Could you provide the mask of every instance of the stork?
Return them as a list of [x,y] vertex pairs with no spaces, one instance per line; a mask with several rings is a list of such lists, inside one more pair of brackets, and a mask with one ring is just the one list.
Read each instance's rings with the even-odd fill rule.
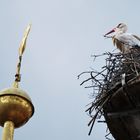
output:
[[113,43],[120,51],[124,53],[128,52],[131,48],[140,47],[140,37],[139,37],[136,35],[129,33],[127,33],[127,25],[123,23],[121,23],[117,25],[118,26],[114,28],[110,31],[104,35],[104,37],[108,37],[108,35],[114,32],[114,35],[111,37],[113,41]]

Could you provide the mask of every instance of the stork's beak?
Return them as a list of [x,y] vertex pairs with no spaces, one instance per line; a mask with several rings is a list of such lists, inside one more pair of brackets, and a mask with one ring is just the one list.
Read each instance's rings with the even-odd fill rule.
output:
[[104,35],[104,37],[108,37],[106,36],[112,33],[115,32],[116,28],[113,29]]

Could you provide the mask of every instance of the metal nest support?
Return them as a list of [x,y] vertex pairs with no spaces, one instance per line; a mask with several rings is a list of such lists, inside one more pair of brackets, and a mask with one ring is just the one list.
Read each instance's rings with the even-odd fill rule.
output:
[[[140,93],[140,74],[139,76],[140,70],[140,48],[132,48],[129,52],[125,53],[112,53],[108,52],[101,55],[94,55],[94,60],[96,59],[97,60],[102,57],[105,57],[105,63],[102,67],[100,71],[92,70],[83,72],[77,76],[79,78],[83,75],[88,75],[88,78],[83,81],[80,85],[83,85],[91,80],[91,84],[85,87],[86,88],[93,88],[93,101],[89,104],[87,105],[89,106],[86,111],[89,115],[91,119],[88,124],[90,127],[89,135],[90,135],[94,125],[95,120],[102,118],[100,117],[104,115],[105,121],[102,122],[106,122],[109,129],[111,133],[114,137],[117,140],[129,140],[136,139],[134,140],[140,139],[140,127],[136,125],[138,120],[139,125],[140,123],[140,95],[137,94]],[[132,129],[128,128],[131,127],[136,131],[132,135]],[[131,126],[128,125],[130,122]],[[128,116],[130,116],[129,118],[128,120]]]

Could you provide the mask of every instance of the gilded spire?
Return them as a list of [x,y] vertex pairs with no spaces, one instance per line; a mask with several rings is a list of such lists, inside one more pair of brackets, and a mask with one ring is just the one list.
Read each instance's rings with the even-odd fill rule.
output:
[[0,91],[0,126],[2,126],[3,127],[2,140],[13,140],[14,133],[14,129],[20,127],[28,122],[28,121],[32,116],[34,113],[34,107],[30,98],[26,92],[18,88],[18,84],[20,81],[21,75],[20,77],[20,72],[22,56],[24,52],[25,51],[27,38],[31,27],[31,25],[28,25],[24,33],[24,35],[19,48],[19,58],[16,71],[15,80],[13,84],[13,87],[4,89],[5,90]]
[[24,35],[21,42],[19,49],[19,58],[16,71],[14,85],[13,83],[13,87],[18,88],[18,83],[20,82],[21,78],[20,70],[21,66],[22,56],[24,52],[25,51],[27,38],[31,28],[31,24],[29,24],[26,29],[24,33]]

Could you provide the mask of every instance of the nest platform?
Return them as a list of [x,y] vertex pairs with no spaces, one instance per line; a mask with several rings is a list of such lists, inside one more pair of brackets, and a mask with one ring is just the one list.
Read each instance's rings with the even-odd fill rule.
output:
[[[116,92],[113,92],[113,94],[111,98],[103,107],[103,109],[105,120],[110,131],[116,140],[140,140],[140,76],[137,76],[139,77],[132,79],[134,80],[129,81],[125,87],[122,87],[118,88]],[[113,88],[112,90],[114,90]]]
[[89,104],[89,106],[87,110],[86,110],[91,118],[91,119],[88,124],[90,127],[89,135],[90,135],[94,125],[95,120],[99,119],[103,116],[108,127],[115,140],[140,140],[140,48],[134,48],[136,49],[131,49],[131,51],[125,54],[121,53],[105,53],[102,55],[94,55],[94,59],[96,59],[103,56],[105,57],[105,65],[103,66],[102,67],[100,71],[93,70],[84,72],[79,75],[78,74],[78,78],[82,75],[88,74],[89,76],[88,78],[81,83],[81,85],[88,83],[90,80],[91,84],[85,87],[88,88],[93,88],[94,93],[93,91],[92,98],[93,96],[93,102]]

